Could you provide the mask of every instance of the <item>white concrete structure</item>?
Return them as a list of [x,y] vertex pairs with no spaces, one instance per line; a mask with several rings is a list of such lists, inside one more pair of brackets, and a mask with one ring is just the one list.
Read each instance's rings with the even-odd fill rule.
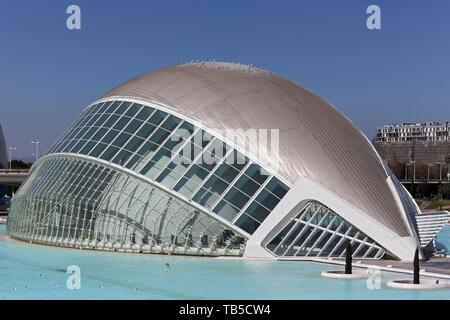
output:
[[[369,141],[353,123],[327,102],[313,93],[274,73],[252,67],[228,63],[198,62],[168,67],[145,74],[120,85],[86,108],[78,120],[65,132],[48,153],[35,163],[27,180],[14,198],[7,230],[12,237],[51,244],[105,250],[210,255],[240,255],[253,258],[286,259],[308,259],[320,257],[344,257],[346,238],[351,240],[354,258],[379,259],[386,255],[403,260],[412,260],[416,247],[420,245],[415,218],[419,209],[407,192],[384,165]],[[245,132],[255,129],[276,129],[279,134],[278,153],[270,152],[273,146],[261,145],[257,151],[247,148]],[[241,129],[234,142],[226,133],[228,129]],[[188,157],[185,149],[194,151]],[[208,164],[204,157],[215,160]]]
[[421,141],[450,141],[450,122],[441,123],[435,122],[428,122],[426,123],[408,123],[385,125],[383,127],[377,128],[377,134],[374,141],[391,142]]

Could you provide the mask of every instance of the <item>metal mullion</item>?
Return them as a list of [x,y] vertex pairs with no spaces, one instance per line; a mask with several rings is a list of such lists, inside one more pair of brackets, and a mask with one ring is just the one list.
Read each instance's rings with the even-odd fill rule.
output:
[[[199,158],[203,156],[207,149],[211,144],[212,142],[216,140],[215,136],[214,138],[213,136],[207,145],[205,145],[205,146],[202,150],[191,162],[185,169],[185,170],[180,176],[178,180],[174,183],[170,189],[173,189],[177,184],[191,168],[196,162]],[[209,174],[212,174],[212,171],[214,171],[215,170],[211,170],[211,171]],[[183,156],[182,157],[186,159],[188,159]],[[208,175],[207,176],[206,178],[208,178]]]
[[[79,196],[80,193],[83,188],[81,185],[82,180],[86,177],[84,176],[89,173],[92,168],[94,168],[94,166],[90,166],[90,165],[85,163],[81,160],[78,164],[79,167],[82,167],[81,171],[83,171],[85,167],[87,170],[82,177],[81,175],[77,175],[77,176],[82,178],[76,180],[80,180],[79,181],[76,185],[75,183],[75,188],[79,188],[78,192],[74,193],[71,193],[75,200],[76,199],[80,199],[79,202],[79,206],[78,206],[76,222],[74,230],[74,235],[75,241],[77,238],[77,234],[78,226],[80,218],[80,210],[84,203],[83,199]],[[89,178],[87,178],[83,185],[84,186],[89,180]]]
[[[82,112],[82,113],[70,126],[62,135],[58,137],[55,144],[48,150],[52,151],[54,149],[56,150],[65,140],[66,142],[65,138],[68,137],[71,132],[77,128],[75,126],[82,118],[88,114],[87,109]],[[102,106],[104,104],[103,102]]]
[[[86,215],[88,210],[86,209],[85,214],[84,212],[81,234],[82,239],[85,231],[86,223]],[[85,201],[86,204],[89,204],[92,199],[94,192],[91,192],[91,194]],[[88,183],[90,179],[87,179],[83,186],[83,188],[87,188],[89,190],[87,191],[92,191],[90,187],[87,186]],[[98,169],[94,166],[93,168],[94,172]],[[89,207],[87,206],[86,206],[87,208]],[[94,200],[93,202],[95,202]]]
[[[161,127],[162,125],[171,115],[170,113],[167,113],[165,117],[161,120],[159,124],[155,126],[155,128],[152,132],[144,141],[141,145],[132,156],[130,159],[136,154],[137,156],[137,153],[140,149],[146,142],[150,142],[156,145],[158,145],[150,140],[156,132],[160,129],[167,131],[166,129]],[[148,162],[148,160],[145,164],[141,169],[140,167],[138,171],[137,168],[142,160],[143,160],[145,156],[142,156],[140,160],[138,162],[134,170],[133,171],[139,172]],[[171,132],[169,132],[169,136],[171,136]],[[150,156],[153,157],[153,156],[154,155]]]
[[29,221],[33,219],[29,218],[33,216],[32,215],[33,212],[36,199],[37,195],[33,194],[31,200],[30,206],[29,207],[30,217],[25,217],[23,225],[23,231],[24,235],[27,235],[31,226],[31,221]]
[[41,222],[42,226],[40,232],[38,236],[40,238],[44,237],[44,223],[46,223],[47,217],[53,202],[53,198],[49,198],[49,201],[45,204],[43,213],[41,217]]
[[[142,204],[137,211],[136,218],[134,222],[134,230],[142,232],[141,233],[141,244],[144,234],[144,217],[146,209],[148,206],[148,200],[146,201],[140,201]],[[141,228],[139,230],[138,228],[138,218],[140,214]],[[150,192],[148,198],[152,197],[153,195],[154,190],[150,190]],[[147,190],[144,190],[144,191],[141,195],[147,192]]]
[[350,225],[349,229],[341,236],[339,237],[341,238],[340,240],[335,246],[328,256],[332,256],[335,251],[336,253],[337,248],[346,240],[348,240],[348,233],[354,228]]
[[[245,211],[255,200],[258,195],[262,192],[269,182],[271,180],[272,176],[269,176],[263,184],[260,184],[258,189],[255,193],[248,201],[240,211],[237,215],[232,221],[233,225],[236,222]],[[268,210],[270,215],[271,210]],[[259,220],[254,219],[257,221]]]
[[329,226],[331,226],[331,223],[328,227],[327,230],[329,230],[332,235],[331,236],[327,241],[319,252],[317,256],[320,256],[324,250],[337,235],[337,232],[341,229],[344,224],[345,226],[346,221],[340,217],[338,217],[342,219],[342,220],[338,227],[333,231],[329,229]]
[[[295,246],[296,243],[300,238],[306,231],[308,227],[308,225],[306,221],[303,221],[302,222],[301,217],[297,219],[300,223],[304,224],[303,228],[284,252],[282,256],[286,256],[286,254],[291,248]],[[308,221],[311,221],[317,214],[320,208],[320,206],[318,206],[314,213]],[[303,216],[308,211],[305,211],[301,216]]]
[[[210,206],[212,212],[215,208],[220,202],[224,197],[231,189],[235,184],[238,180],[244,173],[253,162],[249,160],[249,161],[244,167],[238,174],[230,183],[219,198]],[[241,192],[238,188],[235,189],[239,190]]]
[[[155,218],[156,218],[155,221],[157,220],[157,217],[159,217],[159,212],[154,209],[156,207],[160,204],[160,202],[166,199],[167,199],[165,195],[162,196],[156,192],[156,196],[159,196],[159,198],[154,205],[151,206],[150,213],[152,212],[156,212],[157,214],[157,216],[155,217],[152,216],[149,214],[145,216],[144,217],[142,224],[142,233],[144,229],[147,221],[147,218],[151,217],[152,219]],[[153,242],[155,241],[154,236],[154,230],[153,230],[151,235]],[[152,190],[150,196],[153,196],[153,192]],[[150,201],[147,201],[147,203],[150,203]]]
[[[153,154],[145,164],[141,170],[147,165],[151,162],[155,163],[156,165],[156,162],[152,160],[157,153],[162,149],[164,144],[170,140],[175,134],[175,131],[179,129],[180,127],[185,121],[180,121],[180,122],[172,131],[166,130],[170,132],[169,133],[168,137],[162,142],[161,143],[154,152]],[[163,148],[167,150],[169,149],[165,148]],[[166,128],[161,128],[164,129]],[[155,131],[156,133],[156,130]],[[167,164],[166,165],[167,167]],[[162,173],[162,170],[161,171]]]
[[[305,256],[308,256],[310,253],[318,244],[327,234],[333,234],[326,228],[322,227],[321,228],[319,223],[318,228],[323,232],[319,237],[313,244],[306,254]],[[337,215],[330,213],[330,209],[328,209],[326,215],[323,217],[325,217],[331,214],[333,215],[333,218],[329,224],[331,226],[338,217]]]
[[[114,113],[124,102],[125,101],[121,101],[116,108],[117,109],[111,110],[111,112],[107,118],[103,123],[99,125],[98,129],[93,133],[92,137],[102,128],[104,128],[108,130],[99,140],[92,149],[94,149],[107,134],[111,131],[113,126],[120,120],[123,115],[123,114],[119,115],[119,116],[116,121],[112,124],[110,128],[103,127],[104,124],[111,118]],[[81,151],[89,141],[95,141],[90,139],[86,139],[86,142],[78,149]],[[83,140],[87,133],[88,129],[79,140]],[[124,111],[125,114],[128,110],[133,104],[132,102],[129,107]],[[68,151],[66,152],[71,152],[75,146],[76,144]],[[103,114],[107,113],[105,113],[99,114],[99,119]],[[111,105],[115,102],[117,101],[113,101]]]
[[[118,241],[117,240],[116,228],[118,220],[118,206],[120,198],[120,195],[115,201],[115,217],[113,229],[114,238],[114,242]],[[129,177],[125,175],[122,175],[124,178],[123,182],[121,182],[122,187],[120,187],[120,192],[124,192],[123,191],[126,187],[128,185]],[[119,225],[119,229],[120,231],[120,227]]]
[[33,213],[30,219],[30,227],[28,232],[27,230],[27,234],[30,235],[30,238],[33,238],[34,233],[36,229],[36,221],[38,213],[40,208],[41,202],[40,196],[38,196],[38,200],[36,204],[35,202],[36,209],[33,209]]
[[167,200],[166,204],[164,208],[161,212],[159,212],[155,210],[157,212],[157,216],[156,217],[155,222],[158,222],[159,217],[160,219],[159,223],[155,223],[153,227],[153,234],[155,234],[160,238],[161,238],[161,247],[163,247],[165,243],[164,243],[162,235],[164,235],[164,228],[160,231],[159,229],[163,220],[164,216],[167,215],[168,210],[170,210],[170,206],[171,206],[174,200],[172,196],[169,195],[168,197],[163,196],[162,198]]
[[361,239],[360,245],[355,249],[353,254],[356,256],[366,244],[367,245],[369,244],[366,242],[368,239],[367,235],[362,241]]
[[[131,117],[121,130],[118,130],[118,132],[116,136],[111,141],[98,157],[100,158],[105,152],[109,146],[112,146],[114,141],[123,133],[124,133],[124,129],[134,120],[137,114],[136,112],[135,116]],[[119,150],[112,156],[110,162],[119,154],[122,149],[123,151],[123,146],[127,144],[135,135],[131,133],[125,133],[130,135],[130,137],[125,141],[121,147],[118,147]],[[117,123],[123,117],[128,117],[123,114],[118,118]],[[110,130],[105,133],[105,135],[113,130],[116,130],[111,127]],[[126,109],[125,114],[133,105],[132,103],[127,110]],[[138,112],[142,109],[141,107]]]
[[299,214],[289,221],[278,233],[278,234],[273,237],[270,241],[270,242],[282,231],[288,226],[290,222],[294,220],[295,222],[293,226],[292,226],[284,237],[280,242],[275,248],[273,251],[274,253],[280,246],[284,245],[285,242],[297,227],[300,223],[300,219],[299,219],[303,214],[307,212],[312,205],[312,203],[308,203],[305,207],[301,209]]
[[[49,165],[49,168],[45,171],[44,172],[41,178],[37,182],[36,179],[32,179],[34,180],[32,181],[35,187],[33,189],[39,190],[42,186],[43,185],[44,185],[48,178],[47,178],[50,174],[51,176],[52,170],[50,169],[54,168],[55,164],[54,162],[53,164]],[[33,190],[28,190],[31,192],[33,192]],[[44,193],[45,195],[45,192]]]
[[386,251],[383,248],[379,247],[377,252],[375,256],[374,255],[374,259],[379,259],[384,255]]
[[[95,173],[98,169],[99,170],[99,174],[97,174],[97,178],[95,179],[99,184],[100,185],[96,188],[92,188],[88,187],[89,192],[90,190],[91,196],[87,198],[87,202],[91,201],[93,197],[93,196],[100,186],[103,181],[103,180],[98,179],[101,175],[105,168],[101,166],[98,166],[93,168]],[[93,215],[95,215],[97,211],[96,207],[94,206],[98,205],[99,201],[100,200],[93,200],[91,215],[89,219],[89,223],[92,224]],[[84,222],[82,232],[84,235],[87,224],[86,226],[86,215],[84,218]],[[89,228],[88,233],[88,238],[90,238],[91,232],[91,228]]]
[[366,252],[363,256],[362,259],[365,259],[371,251],[375,248],[374,243],[371,243],[369,246],[368,250]]
[[[116,189],[116,185],[114,183],[114,188],[110,190],[111,194],[106,198],[108,199],[106,204],[107,206],[107,216],[106,225],[105,223],[106,228],[109,232],[113,232],[114,237],[114,241],[116,241],[115,231],[115,227],[117,218],[117,211],[116,213],[116,217],[114,220],[114,224],[115,225],[111,226],[111,219],[115,216],[111,215],[111,211],[110,209],[113,204],[114,200],[113,201],[112,196],[116,191],[116,193],[120,193],[123,188],[124,187],[117,187],[120,189]],[[116,184],[117,182],[117,186],[119,186],[119,184],[125,183],[120,181],[125,177],[122,173],[117,173],[115,179]],[[109,234],[111,239],[107,240],[108,242],[115,243],[113,242],[112,241],[111,234]]]
[[[67,219],[64,219],[63,226],[62,224],[61,238],[61,242],[63,242],[63,241],[65,237],[64,238],[64,233],[66,230],[66,225]],[[70,215],[72,215],[74,205],[75,201],[72,197],[70,204]],[[67,214],[67,211],[66,212]]]
[[[350,240],[350,244],[352,244],[356,242],[356,243],[360,243],[360,241],[355,238],[359,235],[360,231],[357,231],[357,232],[354,237],[352,237],[348,240]],[[346,250],[343,250],[339,257],[343,257],[345,254]],[[354,255],[354,250],[351,250],[353,253]]]
[[[131,154],[130,158],[123,164],[124,168],[132,158],[136,155],[137,155],[137,151],[146,143],[148,137],[146,138],[140,137],[142,136],[137,136],[136,133],[142,128],[147,125],[155,126],[155,130],[149,135],[151,136],[156,130],[157,126],[149,122],[148,122],[151,118],[158,110],[158,109],[153,108],[153,110],[148,117],[144,120],[142,120],[143,124],[138,128],[137,128],[135,132],[130,138],[127,142],[128,143],[132,138],[137,137],[142,139],[143,141],[136,149],[134,152],[130,152]],[[151,108],[151,107],[144,105],[142,106],[145,108]],[[166,120],[167,116],[161,121],[163,122]],[[123,148],[122,148],[118,151],[120,152]],[[136,113],[135,118],[137,115]]]
[[[123,129],[119,132],[118,136],[122,133],[123,133],[125,128],[134,120],[142,121],[142,124],[133,132],[135,133],[128,133],[130,134],[130,138],[127,139],[119,149],[116,155],[120,153],[120,151],[125,150],[130,152],[131,153],[129,150],[125,149],[124,148],[124,147],[132,138],[137,137],[136,134],[141,128],[147,124],[145,121],[147,121],[155,111],[155,110],[151,113],[149,117],[144,120],[138,119],[136,119],[136,117],[142,109],[147,107],[142,105],[141,106],[141,107],[131,119],[127,124],[127,125],[123,127]],[[111,143],[113,141],[112,139]],[[130,106],[131,107],[133,104]],[[127,162],[129,161],[128,159]]]
[[54,219],[58,221],[58,223],[56,227],[56,237],[55,237],[58,242],[58,236],[61,222],[62,214],[62,210],[64,207],[64,212],[67,210],[66,206],[70,199],[70,197],[66,195],[66,196],[60,204],[60,209],[58,215],[55,215],[55,217],[59,217],[59,219]]
[[[231,148],[225,154],[217,163],[215,167],[211,170],[202,182],[192,194],[193,195],[189,198],[191,199],[195,196],[198,191],[202,188],[212,175],[214,175],[219,178],[227,184],[228,184],[228,182],[224,180],[217,175],[215,175],[215,173],[217,170],[223,163],[226,159],[234,150],[235,149]],[[206,151],[206,150],[209,145],[209,144],[205,147],[204,151]],[[211,141],[213,140],[212,138]]]
[[33,207],[33,216],[30,220],[30,227],[28,233],[31,239],[36,229],[37,215],[39,211],[41,203],[43,200],[41,196],[36,196]]
[[41,219],[41,228],[39,234],[38,232],[38,237],[41,238],[46,237],[48,226],[49,215],[52,209],[52,207],[54,203],[54,197],[50,197],[48,201],[45,204],[43,208],[44,209],[40,219]]
[[[168,167],[166,166],[169,164],[179,155],[179,153],[191,140],[201,129],[197,127],[189,137],[185,139],[185,140],[177,151],[170,159],[165,166],[165,167],[163,170]],[[155,180],[159,177],[162,172],[162,170],[160,174],[159,173]],[[184,137],[179,136],[182,138]]]
[[81,201],[79,201],[76,212],[75,227],[73,229],[73,237],[70,237],[70,240],[72,240],[76,241],[77,239],[77,234],[78,226],[80,215],[80,211],[83,205],[83,202]]
[[105,226],[107,221],[108,221],[106,217],[109,217],[109,203],[111,196],[112,192],[114,192],[114,187],[119,175],[113,170],[110,171],[113,175],[105,188],[106,192],[104,193],[105,195],[102,199],[99,205],[100,209],[104,204],[106,207],[106,214],[101,214],[102,218],[101,222],[99,224],[99,229],[102,234],[106,233],[105,232]]
[[[322,231],[324,234],[326,231],[320,229],[320,225],[324,220],[328,214],[329,209],[327,211],[317,224],[314,224],[310,222],[314,217],[310,217],[312,218],[308,221],[307,225],[310,226],[314,227],[314,229],[302,243],[297,250],[294,255],[294,256],[298,256],[298,254],[303,246],[305,246],[307,243],[312,237],[312,236],[316,234],[318,230]],[[323,206],[319,206],[319,210],[321,208],[323,208]],[[315,243],[314,241],[313,246]]]
[[39,207],[39,211],[37,214],[37,218],[36,218],[38,223],[35,225],[38,225],[38,228],[35,229],[35,232],[33,232],[33,236],[34,238],[38,238],[40,234],[43,227],[42,220],[44,218],[45,214],[44,212],[48,205],[49,199],[47,199],[41,203],[41,206]]
[[[69,203],[71,199],[71,195],[69,194],[64,193],[66,192],[61,192],[61,193],[64,197],[60,203],[59,202],[60,206],[60,209],[62,209],[61,207],[64,206],[65,208],[65,213],[67,210],[66,204],[68,204]],[[58,235],[60,227],[60,223],[58,223],[56,230],[56,235],[58,238]],[[70,183],[67,181],[66,180],[65,186],[70,186]],[[60,216],[59,222],[61,222],[61,210],[59,212],[59,218]]]
[[128,204],[125,210],[124,226],[125,230],[126,231],[121,230],[123,229],[120,225],[119,230],[119,232],[123,233],[125,240],[124,242],[126,243],[127,235],[127,223],[128,213],[130,209],[130,208],[129,204],[132,198],[135,191],[138,187],[138,185],[136,185],[135,181],[130,179],[130,183],[126,186],[127,188],[130,186],[135,185],[134,189],[135,190],[130,193],[121,193],[126,195],[126,197],[120,206],[119,209],[122,209],[124,205],[124,204],[128,202]]
[[[181,210],[186,210],[186,208],[185,208],[181,205],[172,215],[169,219],[166,219],[164,224],[163,229],[161,233],[162,235],[166,235],[167,231],[167,226],[170,224],[168,223],[172,223],[173,219],[175,219],[180,211]],[[180,227],[182,226],[180,225],[178,225],[175,231],[177,232],[173,235],[175,236],[174,241],[177,239]],[[170,206],[173,204],[174,200],[173,199],[170,203]],[[169,244],[174,245],[174,242],[173,241]],[[188,218],[191,216],[187,215],[187,219]],[[185,219],[181,220],[184,221],[185,221]],[[167,209],[169,210],[170,207]]]

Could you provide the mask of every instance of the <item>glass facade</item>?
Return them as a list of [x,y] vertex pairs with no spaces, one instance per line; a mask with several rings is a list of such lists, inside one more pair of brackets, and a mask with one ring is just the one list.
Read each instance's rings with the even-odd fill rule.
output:
[[[256,163],[218,138],[211,135],[192,123],[160,109],[154,105],[112,100],[95,104],[86,109],[82,114],[32,170],[30,176],[14,198],[8,230],[11,235],[20,238],[63,245],[102,248],[161,251],[176,249],[179,254],[183,250],[193,251],[193,246],[204,254],[209,250],[235,253],[240,251],[242,243],[255,231],[290,189],[275,176],[268,174]],[[228,229],[223,221],[235,226]]]
[[276,177],[261,174],[261,167],[225,143],[196,127],[191,123],[153,107],[125,101],[109,101],[88,107],[75,123],[52,148],[49,153],[72,153],[90,156],[120,165],[163,185],[206,208],[210,211],[235,224],[249,234],[254,232],[287,192],[289,188]]
[[381,258],[385,252],[381,246],[362,232],[321,203],[312,201],[307,204],[291,219],[284,226],[267,244],[265,248],[278,257],[326,257],[344,258],[347,239],[350,241],[354,258],[377,259]]
[[54,157],[42,163],[33,172],[13,201],[11,210],[13,213],[8,222],[8,232],[17,238],[50,244],[97,249],[143,252],[203,255],[241,255],[244,247],[245,239],[214,219],[182,201],[136,177],[91,161],[73,158]]

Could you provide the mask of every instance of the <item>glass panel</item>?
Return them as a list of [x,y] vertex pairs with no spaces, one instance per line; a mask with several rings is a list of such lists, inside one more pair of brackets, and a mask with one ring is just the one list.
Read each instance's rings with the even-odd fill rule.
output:
[[208,173],[207,171],[196,165],[193,165],[188,171],[183,178],[183,179],[178,182],[174,189],[178,191],[187,196],[192,194],[196,190],[207,175]]
[[143,122],[138,120],[134,119],[125,127],[124,132],[131,133],[129,134],[134,134],[139,127],[143,124]]
[[264,183],[268,176],[266,175],[261,174],[261,168],[260,166],[255,164],[251,164],[245,172],[245,176],[246,175],[251,178],[255,181],[260,184]]
[[263,207],[259,204],[255,202],[254,202],[245,210],[246,214],[247,214],[256,220],[260,222],[263,222],[265,219],[270,213],[270,211]]
[[172,115],[170,115],[167,120],[165,120],[161,127],[169,131],[171,131],[176,128],[181,121],[181,119]]
[[147,119],[153,113],[154,109],[150,107],[146,106],[144,106],[139,112],[136,116],[136,119],[142,120],[143,121]]
[[130,105],[132,103],[128,102],[122,102],[122,103],[114,112],[115,114],[122,115],[124,114]]
[[260,223],[243,213],[236,222],[235,224],[239,227],[244,230],[250,234],[253,234],[255,230],[256,231],[260,224]]
[[96,132],[92,138],[92,140],[96,141],[100,141],[103,136],[104,136],[108,129],[104,128],[99,128],[97,132]]
[[104,125],[104,127],[109,128],[111,128],[115,122],[119,119],[119,116],[115,114],[112,114],[108,119]]
[[116,163],[117,164],[122,165],[128,160],[131,155],[131,153],[125,150],[121,150],[114,158],[112,162]]
[[107,145],[102,143],[98,143],[96,147],[91,151],[89,155],[94,157],[98,157],[105,149],[107,146]]
[[125,115],[132,118],[133,117],[135,116],[137,112],[141,109],[142,105],[136,104],[132,104],[130,108],[126,111]]
[[234,150],[227,159],[227,163],[231,165],[240,171],[245,167],[249,160],[249,159],[239,152],[235,150]]
[[113,128],[114,129],[121,131],[120,130],[124,129],[124,128],[131,119],[127,117],[122,116],[114,125]]
[[124,146],[124,149],[128,150],[132,152],[135,152],[138,148],[144,141],[144,140],[138,137],[132,137],[130,141]]
[[157,127],[151,124],[147,123],[137,131],[136,135],[143,138],[148,138],[151,134],[156,128]]
[[119,150],[119,148],[114,146],[109,146],[100,157],[102,159],[108,161],[110,161],[113,157]]
[[258,195],[256,198],[256,200],[270,210],[273,210],[279,202],[280,200],[272,194],[266,189],[263,189]]
[[233,167],[225,163],[223,163],[216,169],[217,170],[213,173],[223,179],[229,183],[230,183],[235,179],[239,172]]
[[272,178],[270,182],[266,185],[266,189],[273,193],[275,195],[279,198],[282,199],[289,189],[287,186],[276,178]]
[[150,141],[151,141],[158,145],[161,145],[164,140],[170,135],[170,132],[167,131],[163,129],[159,129],[151,136]]
[[101,142],[108,144],[115,139],[115,138],[119,133],[119,131],[111,129],[110,130],[102,139]]
[[259,185],[248,177],[244,175],[242,175],[235,184],[236,189],[237,188],[246,194],[251,197],[259,188],[261,186]]
[[209,208],[218,198],[225,190],[228,185],[227,183],[216,176],[212,175],[208,180],[194,197],[193,200]]
[[120,147],[124,146],[125,143],[130,139],[131,135],[123,132],[119,134],[113,142],[112,144],[115,146]]
[[217,213],[219,215],[227,220],[232,221],[237,214],[239,213],[239,209],[238,209],[229,203],[223,200],[221,200],[218,205],[214,208],[213,212]]
[[157,110],[151,117],[148,121],[153,124],[158,125],[160,124],[163,119],[167,116],[167,113],[163,112],[159,110]]

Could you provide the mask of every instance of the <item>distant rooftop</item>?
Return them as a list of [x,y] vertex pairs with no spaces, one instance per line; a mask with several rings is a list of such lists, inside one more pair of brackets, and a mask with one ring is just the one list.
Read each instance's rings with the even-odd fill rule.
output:
[[387,124],[382,127],[401,127],[420,126],[424,126],[422,127],[429,126],[448,126],[450,125],[450,121],[442,122],[438,122],[434,121],[434,122],[413,123],[399,123]]

